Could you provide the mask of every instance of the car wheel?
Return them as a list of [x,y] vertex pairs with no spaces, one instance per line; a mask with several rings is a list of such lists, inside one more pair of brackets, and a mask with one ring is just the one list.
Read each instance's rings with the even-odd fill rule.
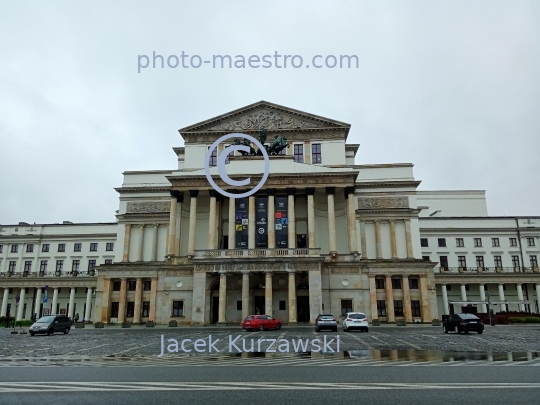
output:
[[260,325],[259,328],[260,331],[264,331],[264,326],[262,325]]
[[480,330],[479,332],[478,330],[478,334],[482,334],[484,332]]
[[276,327],[277,330],[280,330],[282,328],[282,324],[280,323],[278,323]]
[[467,330],[465,330],[464,333],[467,334],[470,332]]
[[344,332],[348,332],[348,329],[344,327],[343,330]]
[[461,334],[462,332],[462,330],[458,327],[456,327],[456,332],[457,334]]
[[336,328],[332,330],[334,331],[332,332],[336,332],[337,334],[337,328]]
[[70,328],[68,327],[64,330],[64,334],[68,334],[70,330]]
[[30,336],[32,336],[32,337],[36,335],[34,334],[36,333],[30,332]]
[[443,326],[443,331],[444,333],[448,333],[448,330],[446,326]]
[[321,331],[319,329],[319,328],[316,327],[315,330],[317,332]]
[[49,336],[53,335],[53,330],[51,327],[49,330],[48,328],[47,335]]
[[365,332],[368,333],[369,331],[369,329],[365,329]]

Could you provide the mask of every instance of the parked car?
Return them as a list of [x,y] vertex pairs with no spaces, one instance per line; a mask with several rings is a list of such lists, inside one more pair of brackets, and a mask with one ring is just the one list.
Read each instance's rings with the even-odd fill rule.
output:
[[352,312],[348,313],[343,321],[343,331],[348,332],[353,331],[351,330],[357,329],[363,332],[369,332],[369,325],[368,320],[365,314],[360,312]]
[[48,316],[45,316],[39,319],[30,327],[29,332],[32,337],[36,334],[44,334],[51,335],[56,332],[62,332],[65,334],[69,333],[71,326],[71,319],[64,315],[52,315]]
[[316,320],[315,324],[315,328],[316,332],[318,332],[324,329],[329,329],[337,333],[338,323],[334,316],[330,314],[319,314]]
[[274,329],[278,330],[282,328],[282,324],[280,320],[271,316],[265,315],[249,315],[242,323],[242,328],[246,330],[255,330],[257,329],[263,331],[263,330]]
[[482,334],[484,329],[484,324],[480,318],[473,314],[467,313],[463,313],[459,314],[455,314],[449,317],[444,322],[442,327],[445,334],[450,331],[454,331],[457,333],[467,333],[470,331],[474,331],[478,333],[478,334]]

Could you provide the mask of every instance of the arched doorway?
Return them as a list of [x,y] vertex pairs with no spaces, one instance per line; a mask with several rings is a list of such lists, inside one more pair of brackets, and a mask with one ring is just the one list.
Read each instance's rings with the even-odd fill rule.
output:
[[219,319],[219,279],[211,285],[210,290],[210,323],[213,324],[217,323]]
[[306,282],[301,282],[296,286],[296,290],[297,298],[296,296],[297,312],[297,322],[309,323],[310,317],[309,294],[309,284]]

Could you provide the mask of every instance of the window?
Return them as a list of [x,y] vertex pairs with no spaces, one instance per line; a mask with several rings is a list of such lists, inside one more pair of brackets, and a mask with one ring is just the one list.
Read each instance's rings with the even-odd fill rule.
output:
[[305,234],[297,234],[297,248],[307,248],[307,235]]
[[96,266],[96,260],[92,260],[94,259],[90,260],[89,259],[88,266],[88,271],[91,272],[89,271],[94,271]]
[[25,261],[24,270],[24,272],[29,272],[31,271],[32,261]]
[[381,277],[376,277],[375,279],[376,289],[385,289],[385,279]]
[[18,251],[18,245],[16,244],[12,244],[11,247],[11,253],[17,253]]
[[127,302],[126,309],[126,317],[133,317],[134,315],[134,302]]
[[342,299],[341,302],[341,314],[342,316],[346,316],[346,314],[353,311],[352,306],[352,300],[348,299]]
[[65,244],[58,244],[58,252],[65,252]]
[[495,267],[502,267],[502,258],[503,257],[495,255],[497,256],[494,256],[494,263]]
[[395,300],[394,303],[394,312],[395,316],[399,316],[402,317],[403,315],[403,301],[401,300]]
[[74,246],[74,252],[81,252],[81,250],[82,244],[80,243],[75,243]]
[[458,267],[465,269],[466,269],[466,257],[464,256],[458,256]]
[[90,243],[90,251],[97,251],[98,249],[98,243]]
[[416,278],[409,278],[409,289],[418,289],[419,287],[418,279]]
[[426,261],[430,261],[430,256],[422,256],[422,259]]
[[179,317],[184,316],[183,313],[183,301],[173,301],[172,312],[172,316],[175,317]]
[[3,253],[3,245],[0,245],[0,253]]
[[474,247],[482,247],[482,242],[481,238],[474,238]]
[[535,255],[531,255],[529,256],[530,262],[531,267],[538,267],[537,256]]
[[447,256],[440,256],[440,267],[446,269],[447,271],[448,267],[448,260]]
[[120,291],[121,286],[121,282],[120,280],[116,280],[114,281],[113,282],[113,291]]
[[392,289],[401,289],[402,287],[401,278],[392,278]]
[[438,246],[441,247],[446,247],[446,242],[445,238],[438,238]]
[[499,238],[492,238],[492,247],[500,247]]
[[16,266],[16,261],[10,261],[9,264],[9,272],[15,272]]
[[304,163],[303,148],[303,144],[294,144],[294,162],[300,163]]
[[377,300],[377,312],[378,316],[386,316],[386,305],[384,300]]
[[286,301],[284,300],[280,300],[279,303],[279,310],[286,310]]
[[47,270],[48,261],[46,260],[42,260],[40,264],[40,271],[42,272],[46,272]]
[[217,148],[214,148],[211,155],[210,154],[209,161],[209,166],[214,167],[212,166],[217,166]]
[[484,257],[482,256],[476,256],[476,266],[479,267],[483,268],[484,266]]
[[151,280],[143,280],[143,290],[146,291],[150,291],[151,289]]
[[149,316],[150,302],[148,301],[143,301],[142,306],[142,317],[147,317]]
[[42,252],[49,252],[50,245],[48,244],[43,244],[42,247]]
[[128,280],[127,285],[128,283],[128,291],[135,291],[136,289],[136,280]]
[[72,263],[72,271],[79,271],[80,265],[80,260],[73,260]]
[[421,247],[428,247],[428,239],[426,238],[421,238],[420,240],[421,244]]
[[484,284],[484,288],[487,292],[488,288],[488,284]]
[[419,317],[421,316],[420,307],[420,301],[418,300],[412,300],[411,302],[412,316]]
[[103,264],[112,264],[113,262],[113,260],[111,259],[105,259],[105,263]]
[[118,318],[119,308],[119,303],[117,302],[112,302],[111,305],[111,318]]
[[465,290],[468,291],[470,290],[470,288],[468,284],[465,284]]
[[318,164],[322,163],[321,146],[321,144],[312,144],[312,164]]
[[510,238],[510,246],[512,247],[516,247],[517,245],[517,239],[515,238]]
[[456,238],[456,247],[464,247],[464,242],[463,238]]
[[452,289],[450,284],[447,284],[446,287],[447,291],[451,291]]
[[57,260],[56,263],[56,271],[59,272],[63,271],[63,262],[65,261],[61,260]]
[[32,253],[34,250],[34,244],[27,244],[26,247],[26,252],[28,253]]
[[241,300],[237,300],[237,310],[240,310],[238,311],[242,310],[242,302]]
[[114,249],[114,243],[110,242],[108,243],[106,243],[106,251],[113,251]]
[[512,264],[514,268],[516,267],[520,267],[520,263],[519,256],[515,255],[513,255],[512,258]]
[[527,240],[527,246],[530,247],[534,247],[535,245],[535,243],[534,238],[530,237],[528,237]]

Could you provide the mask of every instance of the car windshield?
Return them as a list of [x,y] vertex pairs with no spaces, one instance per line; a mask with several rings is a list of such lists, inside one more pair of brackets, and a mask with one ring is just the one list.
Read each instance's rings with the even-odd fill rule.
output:
[[359,313],[355,313],[353,314],[349,314],[348,318],[355,319],[362,319],[366,318],[365,314]]
[[53,321],[54,321],[55,317],[53,316],[46,316],[41,318],[36,322],[39,323],[49,323]]
[[462,319],[469,319],[476,320],[480,319],[475,315],[471,314],[461,314],[458,316]]

